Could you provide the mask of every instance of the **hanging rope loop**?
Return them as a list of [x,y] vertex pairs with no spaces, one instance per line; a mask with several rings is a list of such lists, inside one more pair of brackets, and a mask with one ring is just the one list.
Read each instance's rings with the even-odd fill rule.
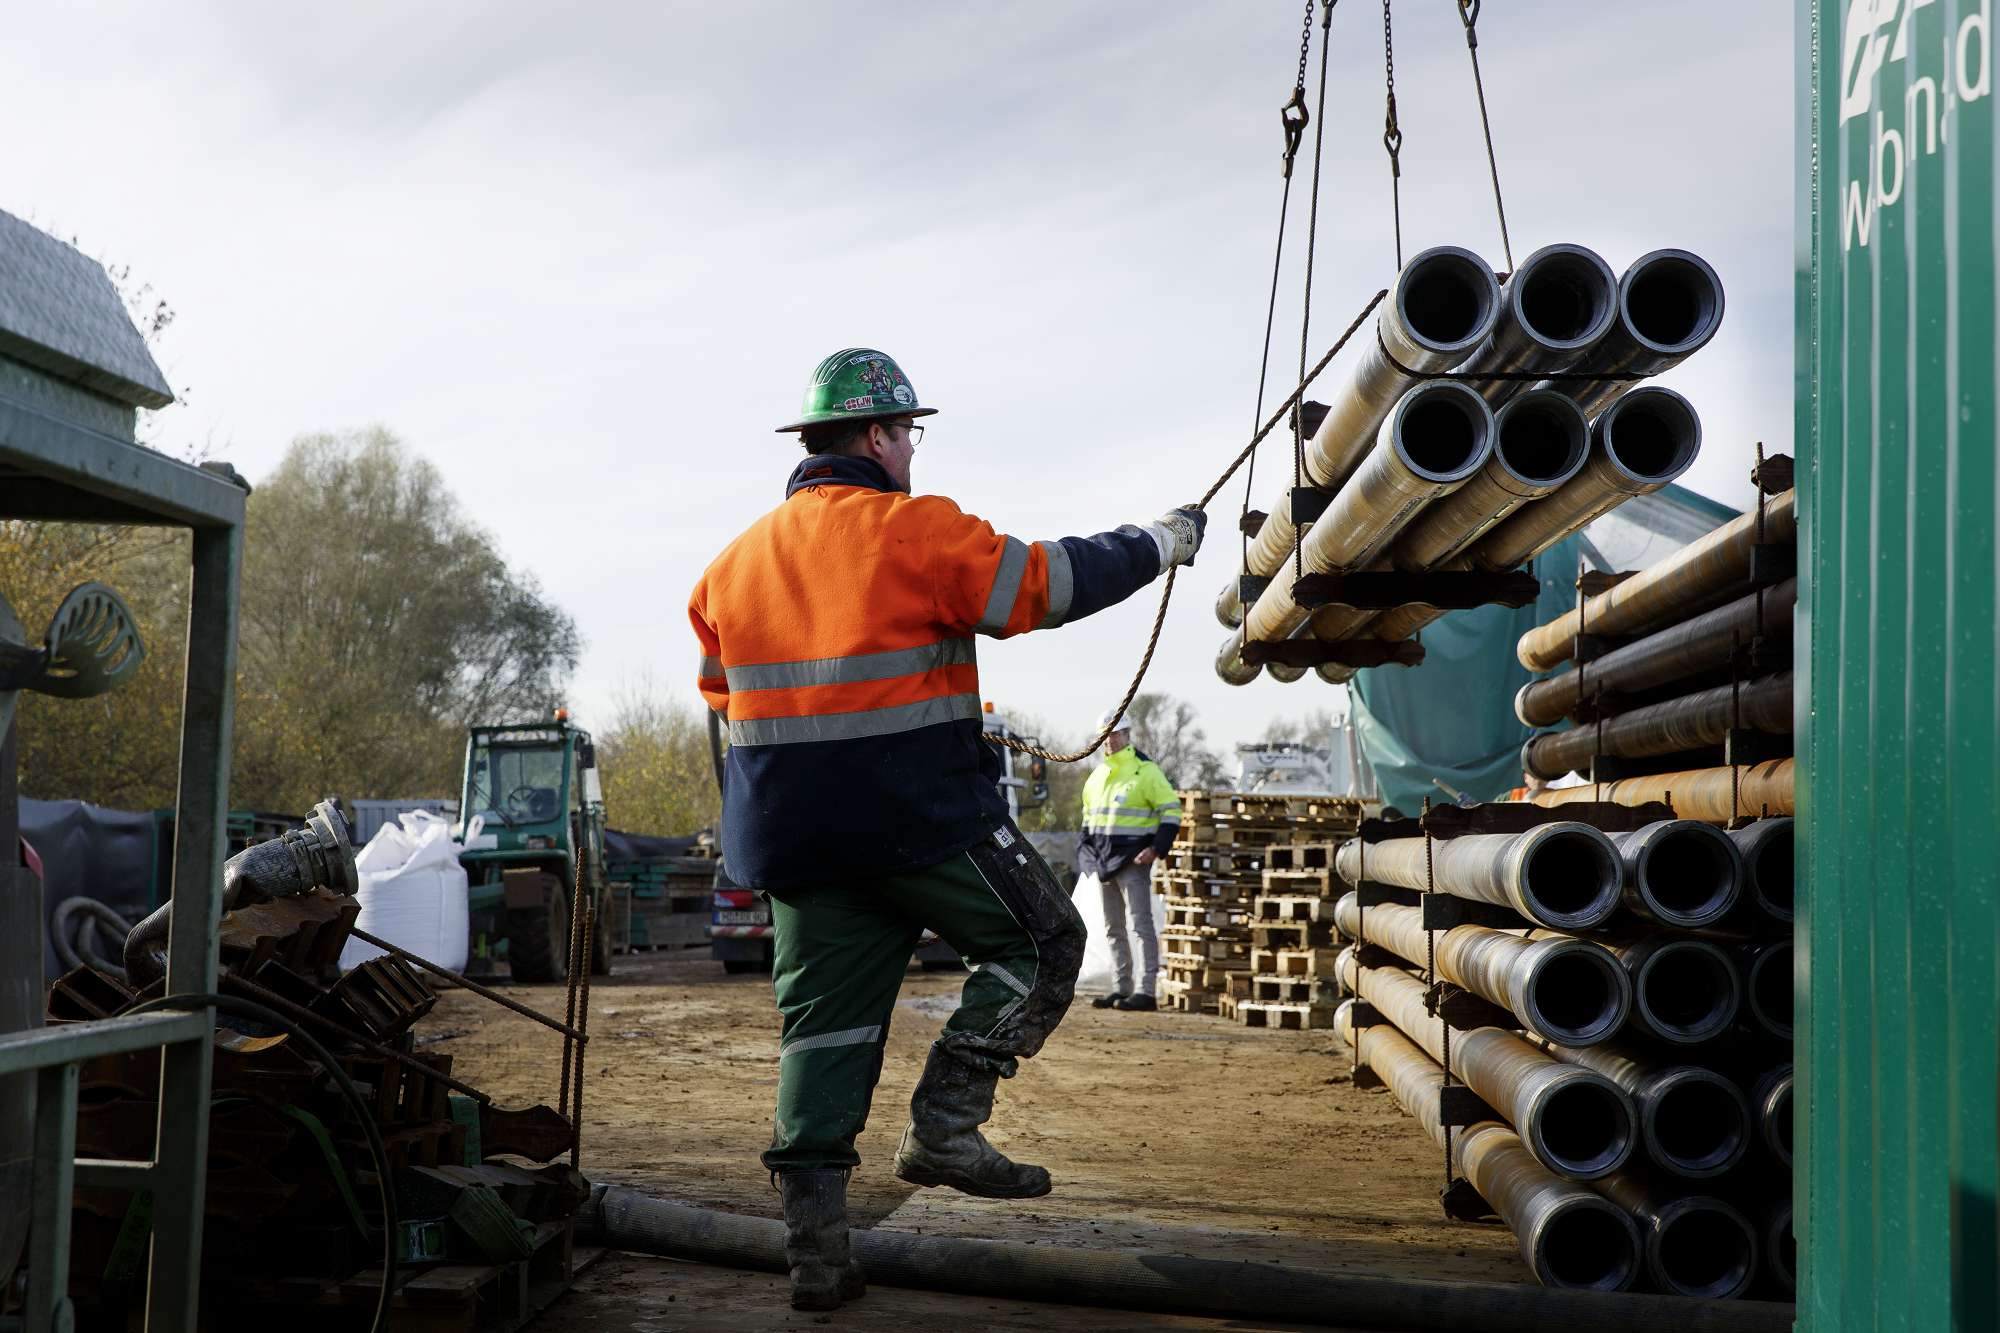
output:
[[1458,6],[1462,23],[1465,29],[1469,48],[1477,46],[1476,31],[1476,24],[1482,0],[1458,0]]

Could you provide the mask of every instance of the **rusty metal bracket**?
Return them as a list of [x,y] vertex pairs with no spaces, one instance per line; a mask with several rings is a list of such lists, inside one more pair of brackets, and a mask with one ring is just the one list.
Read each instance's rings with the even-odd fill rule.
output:
[[1410,907],[1418,906],[1422,895],[1418,890],[1365,880],[1356,889],[1358,905],[1364,908],[1385,905],[1394,905]]
[[1442,610],[1467,609],[1493,604],[1517,608],[1534,604],[1540,593],[1540,581],[1530,574],[1519,571],[1451,571],[1447,572],[1357,571],[1342,573],[1310,573],[1293,582],[1293,601],[1307,609],[1332,604],[1363,610],[1388,610],[1410,605],[1424,605]]
[[1489,1105],[1463,1084],[1454,1083],[1440,1089],[1439,1112],[1440,1123],[1448,1126],[1463,1127],[1491,1120],[1505,1122]]
[[1511,908],[1491,903],[1463,898],[1447,893],[1422,893],[1418,906],[1422,913],[1422,925],[1427,931],[1448,930],[1458,926],[1470,924],[1505,930],[1519,930],[1531,928],[1532,924]]
[[1245,537],[1254,537],[1259,534],[1268,518],[1266,511],[1253,509],[1245,509],[1239,519],[1239,530]]
[[1282,665],[1310,668],[1325,664],[1335,664],[1361,669],[1392,664],[1406,666],[1419,666],[1424,659],[1423,645],[1413,642],[1394,643],[1377,639],[1322,640],[1311,638],[1297,638],[1274,642],[1247,640],[1242,647],[1243,660],[1254,665],[1276,662]]
[[1317,521],[1323,516],[1333,497],[1333,493],[1310,485],[1289,487],[1286,500],[1287,512],[1295,528],[1302,529]]

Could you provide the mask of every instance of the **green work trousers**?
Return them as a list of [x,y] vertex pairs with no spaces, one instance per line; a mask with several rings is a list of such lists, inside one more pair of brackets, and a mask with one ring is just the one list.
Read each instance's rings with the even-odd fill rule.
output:
[[773,1143],[762,1159],[771,1172],[852,1168],[860,1162],[853,1143],[865,1125],[897,996],[922,928],[932,929],[954,949],[970,969],[958,1006],[936,1043],[945,1054],[995,1077],[1012,1077],[1016,1059],[1034,1055],[1068,1009],[1083,954],[1085,926],[1055,876],[1018,830],[1009,823],[975,846],[928,867],[860,883],[817,885],[773,893],[774,987],[783,1022]]

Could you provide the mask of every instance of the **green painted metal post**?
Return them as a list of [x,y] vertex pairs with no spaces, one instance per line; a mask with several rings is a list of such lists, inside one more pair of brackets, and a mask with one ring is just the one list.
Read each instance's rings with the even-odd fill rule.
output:
[[1999,1127],[2000,1123],[2000,878],[1992,842],[2000,822],[2000,717],[1996,717],[1996,373],[1994,153],[1995,0],[1802,0],[1798,353],[1802,562],[1799,609],[1800,860],[1798,1216],[1800,1324],[1809,1331],[2000,1329]]
[[26,1327],[30,1333],[65,1333],[70,1325],[67,1285],[72,1197],[72,1182],[79,1073],[76,1063],[65,1063],[40,1069],[37,1074],[37,1108],[33,1191],[34,1213],[31,1225]]

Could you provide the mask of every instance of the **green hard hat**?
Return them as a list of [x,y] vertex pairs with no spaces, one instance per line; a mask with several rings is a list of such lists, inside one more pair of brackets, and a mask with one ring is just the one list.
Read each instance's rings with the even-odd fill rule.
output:
[[804,397],[801,418],[778,429],[778,433],[797,432],[814,425],[841,421],[896,416],[917,417],[935,414],[936,409],[920,406],[913,387],[896,362],[881,351],[865,348],[847,348],[828,357],[816,367]]

